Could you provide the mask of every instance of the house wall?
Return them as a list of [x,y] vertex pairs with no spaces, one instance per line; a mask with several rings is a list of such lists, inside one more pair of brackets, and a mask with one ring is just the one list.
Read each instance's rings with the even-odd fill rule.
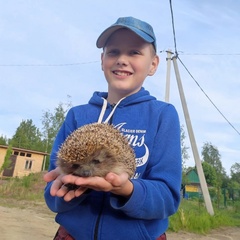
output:
[[185,197],[188,198],[199,198],[199,197],[201,194],[201,189],[200,185],[186,185],[185,188]]
[[31,173],[33,173],[40,172],[42,169],[43,160],[43,156],[36,154],[31,154],[31,157],[23,156],[17,156],[17,159],[13,175],[13,177],[17,176],[19,177],[23,176],[28,175]]
[[[40,152],[36,152],[23,149],[14,149],[13,147],[12,155],[16,156],[16,161],[13,172],[12,177],[21,177],[27,175],[31,173],[41,172],[45,154]],[[0,166],[2,166],[7,150],[8,149],[4,147],[0,147]],[[0,175],[4,176],[4,172]]]
[[0,167],[1,167],[4,161],[4,160],[6,153],[6,149],[2,148],[0,148]]
[[198,191],[198,186],[194,185],[186,185],[185,188],[186,192],[198,192],[199,190]]

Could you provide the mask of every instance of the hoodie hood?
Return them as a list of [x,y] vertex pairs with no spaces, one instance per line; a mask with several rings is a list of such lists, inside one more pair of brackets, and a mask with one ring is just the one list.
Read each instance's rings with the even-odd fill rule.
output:
[[[136,104],[142,102],[153,100],[156,100],[156,98],[150,95],[150,93],[142,87],[137,93],[133,94],[122,99],[118,102],[118,106],[119,108],[124,107],[130,105]],[[97,91],[93,93],[93,95],[89,101],[89,104],[97,105],[99,106],[103,106],[103,102],[104,102],[103,98],[106,99],[107,99],[108,93],[106,92],[99,92]],[[110,106],[109,102],[107,105]]]
[[[142,87],[138,92],[127,97],[125,97],[119,100],[114,106],[112,110],[106,119],[103,123],[108,123],[111,118],[113,115],[116,108],[119,107],[119,108],[136,104],[142,102],[153,100],[157,99],[156,98],[150,95],[151,94]],[[101,106],[101,112],[98,119],[98,123],[102,123],[104,114],[105,114],[107,108],[111,106],[110,103],[107,102],[107,97],[108,93],[106,92],[94,92],[94,93],[91,99],[89,100],[89,104],[91,104]]]

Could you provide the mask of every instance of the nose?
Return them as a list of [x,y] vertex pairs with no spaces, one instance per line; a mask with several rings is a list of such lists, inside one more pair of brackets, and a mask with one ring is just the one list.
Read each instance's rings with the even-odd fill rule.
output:
[[119,54],[118,60],[117,58],[116,64],[122,66],[127,66],[128,64],[128,59],[126,55],[122,54],[120,56]]
[[81,176],[84,177],[89,177],[93,174],[92,173],[90,169],[83,169],[81,172]]
[[86,166],[82,166],[74,170],[72,174],[76,176],[85,177],[90,177],[92,174],[92,172],[90,168]]

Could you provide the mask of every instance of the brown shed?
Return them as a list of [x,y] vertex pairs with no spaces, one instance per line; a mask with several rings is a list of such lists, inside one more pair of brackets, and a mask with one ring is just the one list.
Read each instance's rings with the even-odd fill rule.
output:
[[[36,151],[25,149],[20,148],[12,147],[12,155],[10,156],[10,160],[11,162],[9,167],[3,171],[1,175],[5,177],[20,177],[28,175],[31,173],[41,172],[43,169],[45,163],[46,157],[48,153]],[[8,146],[2,145],[0,145],[0,168],[2,165],[7,152]]]

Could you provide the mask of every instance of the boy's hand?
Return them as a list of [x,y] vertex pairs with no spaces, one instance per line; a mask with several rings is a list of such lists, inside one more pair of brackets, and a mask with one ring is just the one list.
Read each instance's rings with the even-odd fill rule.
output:
[[[44,177],[44,180],[47,182],[54,181],[51,187],[50,194],[53,196],[64,197],[64,201],[69,201],[76,197],[78,197],[84,193],[88,189],[92,189],[98,191],[111,192],[117,195],[123,196],[127,198],[130,197],[133,190],[133,186],[132,182],[128,178],[128,173],[123,173],[119,175],[110,172],[104,178],[95,176],[96,177],[80,177],[69,174],[70,175],[64,175],[60,173],[60,169],[57,168],[47,173]],[[70,190],[63,184],[72,184],[80,187],[75,190]]]
[[50,182],[53,181],[50,191],[50,194],[53,196],[64,197],[65,202],[66,201],[69,201],[75,197],[77,197],[84,193],[87,189],[88,188],[80,187],[79,185],[79,188],[75,190],[69,190],[68,187],[65,186],[65,184],[62,179],[62,178],[67,175],[62,174],[59,168],[60,167],[58,167],[44,175],[44,177],[43,177],[46,182]]

